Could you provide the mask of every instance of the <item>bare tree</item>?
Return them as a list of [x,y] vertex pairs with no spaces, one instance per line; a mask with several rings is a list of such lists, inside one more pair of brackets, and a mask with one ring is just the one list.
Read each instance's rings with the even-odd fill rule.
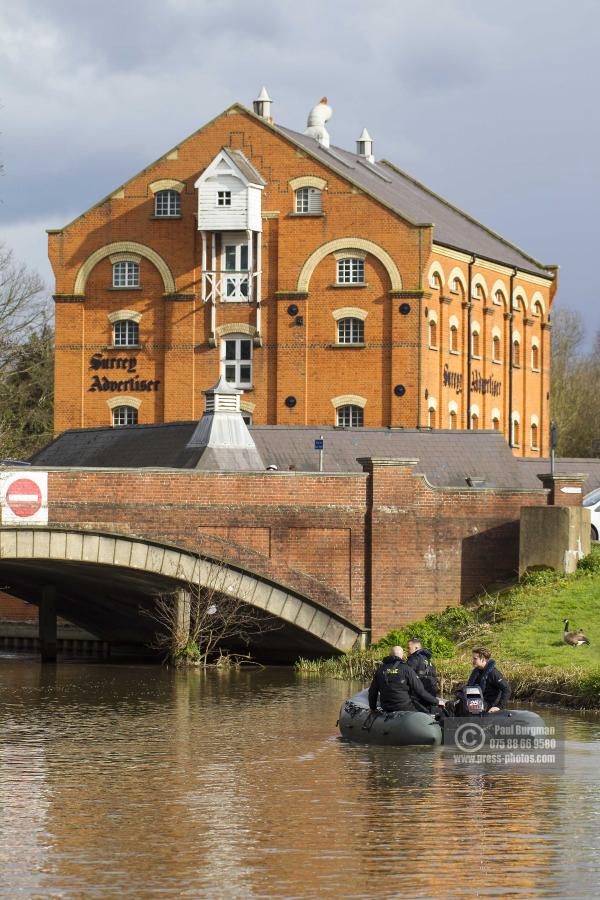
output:
[[579,313],[571,310],[559,310],[553,317],[551,389],[551,414],[558,427],[558,452],[560,456],[588,456],[596,452],[600,418],[600,358],[598,354],[599,335],[596,336],[596,346],[590,354],[584,351],[585,328]]
[[12,251],[0,242],[0,367],[4,366],[12,357],[15,351],[33,332],[37,332],[48,323],[48,299],[43,282],[38,274],[28,269],[26,265],[15,261]]
[[152,607],[142,611],[156,622],[158,627],[152,646],[174,665],[196,665],[204,668],[224,661],[237,662],[242,658],[250,659],[250,655],[232,654],[231,647],[247,646],[252,638],[259,634],[281,627],[281,623],[272,616],[253,606],[246,600],[247,592],[242,591],[243,573],[232,572],[224,563],[213,562],[210,566],[207,583],[202,585],[189,583],[184,589],[157,596]]

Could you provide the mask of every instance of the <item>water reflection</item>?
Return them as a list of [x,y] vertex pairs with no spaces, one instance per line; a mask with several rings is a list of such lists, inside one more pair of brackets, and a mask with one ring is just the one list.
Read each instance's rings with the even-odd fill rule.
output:
[[[600,729],[598,718],[574,714],[562,717],[570,743],[566,776],[553,773],[496,773],[456,770],[449,755],[438,748],[391,748],[354,745],[337,740],[335,724],[341,700],[356,690],[356,684],[299,680],[286,669],[241,673],[177,673],[151,667],[72,663],[43,668],[34,660],[0,659],[0,896],[172,897],[377,897],[383,894],[416,897],[596,897],[599,802],[596,791]],[[577,867],[577,884],[565,876],[565,861]]]

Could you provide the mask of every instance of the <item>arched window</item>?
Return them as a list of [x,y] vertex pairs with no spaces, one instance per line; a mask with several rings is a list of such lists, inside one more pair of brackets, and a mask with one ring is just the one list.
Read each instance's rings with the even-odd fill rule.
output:
[[504,294],[501,290],[497,290],[494,295],[494,303],[497,305],[503,306],[506,302]]
[[155,195],[155,217],[173,217],[180,216],[181,212],[180,203],[180,196],[178,192],[174,190],[169,189],[158,191]]
[[464,297],[465,291],[462,281],[459,277],[455,277],[451,282],[451,285],[450,289],[452,294],[457,294]]
[[296,213],[301,214],[320,214],[322,211],[322,191],[314,187],[302,187],[296,191]]
[[452,353],[458,353],[458,327],[453,323],[450,327],[450,338],[449,351]]
[[427,424],[429,428],[436,428],[437,422],[436,417],[436,413],[437,403],[433,398],[429,400],[428,407],[428,413]]
[[337,284],[364,284],[365,275],[364,272],[364,259],[353,257],[345,257],[337,260]]
[[540,365],[540,356],[539,345],[536,343],[532,343],[531,352],[531,368],[535,371],[539,371]]
[[361,319],[353,318],[343,318],[338,321],[338,344],[360,344],[364,343],[364,323]]
[[439,273],[437,271],[433,271],[429,278],[429,287],[434,290],[442,291],[442,280]]
[[122,405],[121,406],[117,406],[112,409],[112,423],[113,427],[122,427],[136,425],[138,424],[138,411],[134,406]]
[[531,426],[531,449],[539,449],[539,431],[537,421],[534,419],[532,419]]
[[521,363],[520,344],[520,340],[514,337],[512,347],[512,363],[514,367],[519,367]]
[[475,431],[479,429],[479,417],[477,413],[473,412],[471,415],[471,430]]
[[239,388],[247,388],[252,386],[252,339],[247,335],[235,335],[231,334],[223,338],[221,342],[221,374],[227,382]]
[[501,362],[501,343],[500,336],[496,334],[492,338],[492,360],[495,364]]
[[514,413],[512,421],[512,446],[516,447],[520,447],[520,420],[517,413]]
[[113,346],[117,347],[136,346],[139,344],[139,327],[138,322],[127,319],[116,321],[113,326]]
[[492,417],[492,428],[495,432],[500,430],[500,420],[498,416],[493,414]]
[[473,357],[480,358],[480,334],[478,325],[474,325],[472,328],[471,339],[471,354]]
[[118,288],[124,288],[139,287],[140,282],[139,275],[139,263],[132,261],[120,261],[113,264],[113,287]]
[[430,318],[428,325],[428,344],[429,348],[433,349],[437,349],[437,322],[434,318]]
[[364,423],[364,412],[361,407],[354,405],[344,405],[337,408],[337,412],[336,421],[338,426],[349,427],[363,427]]
[[449,426],[450,430],[457,430],[457,413],[455,409],[451,409],[449,413]]

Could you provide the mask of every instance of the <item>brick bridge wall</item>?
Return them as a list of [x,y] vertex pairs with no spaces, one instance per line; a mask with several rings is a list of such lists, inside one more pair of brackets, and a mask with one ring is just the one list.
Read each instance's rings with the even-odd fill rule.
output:
[[[246,473],[210,473],[187,470],[49,470],[49,525],[70,526],[173,543],[183,548],[232,561],[296,589],[371,630],[375,640],[391,628],[460,602],[497,578],[517,572],[520,506],[546,504],[546,491],[431,489],[409,464],[388,460],[369,460],[364,474]],[[6,617],[0,597],[0,618]]]

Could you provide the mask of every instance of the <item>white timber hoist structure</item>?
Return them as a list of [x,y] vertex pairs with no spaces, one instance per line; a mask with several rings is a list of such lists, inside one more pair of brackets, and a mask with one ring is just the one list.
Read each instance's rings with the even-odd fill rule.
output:
[[224,147],[195,182],[198,193],[198,225],[202,238],[202,303],[211,303],[211,344],[216,345],[218,303],[244,303],[256,305],[256,340],[260,340],[261,328],[262,225],[261,212],[262,192],[266,183],[241,151]]

